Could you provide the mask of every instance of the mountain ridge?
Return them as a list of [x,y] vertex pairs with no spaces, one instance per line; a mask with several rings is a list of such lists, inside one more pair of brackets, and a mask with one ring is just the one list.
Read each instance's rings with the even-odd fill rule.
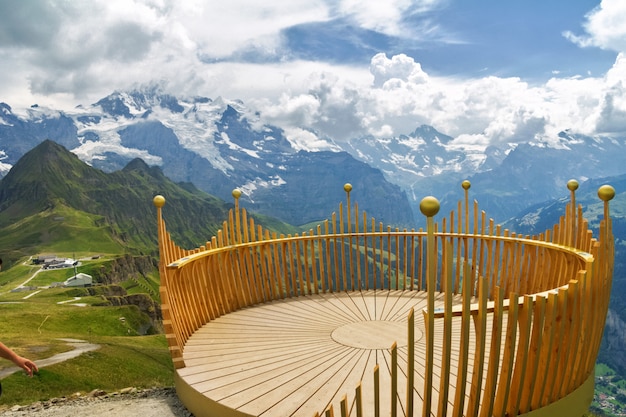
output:
[[[61,143],[89,164],[109,173],[120,169],[137,156],[150,165],[160,166],[164,174],[176,182],[190,182],[209,194],[228,200],[233,187],[243,190],[242,200],[259,213],[284,216],[285,221],[294,224],[311,223],[335,208],[336,201],[342,198],[343,182],[356,183],[360,177],[368,176],[369,182],[354,188],[361,201],[368,203],[367,211],[381,221],[410,227],[421,222],[419,203],[424,196],[433,195],[440,199],[444,211],[450,210],[462,195],[459,185],[464,178],[472,181],[472,192],[484,205],[490,216],[502,222],[530,205],[559,196],[562,184],[571,178],[583,180],[624,173],[626,164],[626,136],[588,136],[564,130],[553,137],[511,138],[494,145],[474,145],[466,138],[455,138],[437,131],[433,126],[421,124],[411,133],[388,137],[364,137],[338,142],[309,131],[297,133],[285,131],[279,127],[263,123],[260,114],[253,112],[242,102],[219,97],[214,100],[204,97],[180,98],[164,93],[157,84],[126,92],[115,92],[92,105],[79,107],[69,113],[34,106],[19,117],[5,104],[0,112],[0,150],[4,151],[3,166],[9,167],[25,149],[43,139],[40,124],[47,124],[56,137],[63,136]],[[317,197],[318,210],[296,193],[311,190]],[[330,157],[327,152],[346,153],[343,157]],[[310,174],[305,178],[296,171],[300,168]],[[24,142],[17,148],[15,142]]]
[[[53,228],[59,236],[64,236],[63,228],[77,228],[92,233],[96,230],[99,237],[112,242],[109,246],[116,248],[121,253],[156,253],[157,243],[156,211],[152,203],[153,197],[158,194],[165,195],[167,202],[164,215],[173,236],[181,246],[192,248],[216,234],[223,221],[228,218],[228,211],[233,205],[201,191],[191,184],[177,184],[168,179],[158,167],[151,167],[139,159],[132,160],[124,169],[110,173],[105,173],[84,163],[75,155],[62,146],[50,140],[45,140],[22,157],[5,177],[0,180],[0,220],[5,252],[14,251],[14,259],[20,255],[50,243]],[[291,233],[296,229],[275,219],[262,217],[263,224],[282,232]],[[84,233],[79,230],[74,233]]]
[[[13,145],[18,136],[27,135],[34,121],[46,120],[49,125],[69,118],[73,123],[73,128],[63,125],[65,146],[87,163],[106,172],[120,170],[133,159],[139,157],[149,165],[159,165],[167,177],[176,182],[194,183],[199,189],[223,199],[229,199],[232,188],[243,190],[242,200],[258,213],[280,217],[290,224],[304,224],[324,218],[344,199],[343,187],[346,182],[353,183],[355,192],[366,205],[369,213],[381,221],[399,226],[413,227],[415,219],[406,195],[400,187],[389,182],[380,171],[372,171],[371,167],[347,153],[336,159],[316,152],[303,152],[292,144],[281,128],[261,123],[241,102],[221,99],[194,98],[183,101],[163,93],[156,87],[149,87],[141,91],[117,92],[89,106],[81,106],[71,113],[58,112],[36,106],[28,110],[18,124],[8,105],[0,116],[0,149],[5,153],[4,164],[13,164],[24,150]],[[312,191],[318,198],[313,204],[298,194]],[[34,145],[42,136],[33,136],[25,147]],[[368,177],[368,184],[357,185],[362,177]],[[298,173],[300,169],[314,175],[304,177]],[[340,165],[333,165],[328,161],[340,161]]]

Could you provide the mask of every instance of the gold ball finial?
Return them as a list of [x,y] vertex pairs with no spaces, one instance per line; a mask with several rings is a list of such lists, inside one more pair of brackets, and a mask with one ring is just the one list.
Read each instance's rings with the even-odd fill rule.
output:
[[352,185],[350,183],[346,183],[343,188],[344,188],[344,191],[348,193],[351,192],[352,188]]
[[239,199],[242,193],[242,191],[238,189],[235,189],[232,191],[232,195],[235,199]]
[[604,185],[598,188],[598,195],[600,199],[606,202],[607,202],[613,199],[615,195],[615,190],[612,186],[608,185]]
[[166,201],[164,197],[162,195],[158,195],[153,198],[153,203],[155,207],[160,208],[164,206]]
[[436,215],[439,211],[440,207],[440,203],[435,197],[431,196],[427,196],[422,199],[420,203],[420,212],[427,217],[432,217]]
[[469,190],[471,186],[471,184],[469,180],[464,180],[461,185],[464,190]]
[[578,181],[574,179],[572,179],[567,182],[567,188],[571,191],[575,191],[578,189],[579,185]]

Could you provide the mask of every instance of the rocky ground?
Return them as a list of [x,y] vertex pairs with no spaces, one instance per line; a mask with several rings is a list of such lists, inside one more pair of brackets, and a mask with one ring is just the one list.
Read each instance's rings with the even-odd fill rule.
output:
[[108,393],[99,390],[95,390],[85,395],[76,394],[68,398],[57,398],[24,406],[14,406],[0,411],[0,417],[21,417],[25,416],[44,417],[87,417],[107,415],[118,417],[194,417],[180,401],[173,388],[164,388],[141,390],[133,388],[127,388],[118,392]]

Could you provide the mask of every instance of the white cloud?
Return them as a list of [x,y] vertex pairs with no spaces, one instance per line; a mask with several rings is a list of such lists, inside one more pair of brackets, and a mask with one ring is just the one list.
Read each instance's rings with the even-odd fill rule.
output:
[[428,80],[428,75],[422,69],[419,63],[417,63],[411,58],[403,54],[394,56],[390,59],[381,53],[374,56],[371,61],[370,70],[374,76],[374,85],[378,87],[383,86],[387,81],[398,80],[402,82],[409,82],[417,84],[426,83]]
[[600,4],[586,15],[586,21],[584,27],[587,35],[577,35],[570,31],[564,32],[564,36],[571,41],[582,47],[596,47],[621,52],[626,52],[626,18],[626,3],[622,0],[602,0]]
[[269,121],[293,128],[308,127],[339,140],[369,134],[379,137],[410,133],[422,123],[431,124],[442,132],[458,138],[459,144],[470,140],[482,145],[539,140],[556,143],[558,133],[566,129],[587,134],[614,132],[626,132],[626,57],[619,55],[613,67],[602,77],[553,78],[543,85],[531,85],[518,78],[489,77],[472,79],[430,76],[423,71],[418,63],[403,55],[391,57],[375,55],[370,66],[371,77],[349,78],[318,73],[312,74],[305,86],[306,93],[284,94],[275,102],[263,101],[259,108],[264,109]]
[[319,0],[272,1],[254,2],[246,0],[210,1],[197,0],[192,2],[183,2],[172,0],[173,17],[175,21],[182,22],[190,38],[195,39],[200,54],[218,58],[227,56],[246,46],[253,46],[270,51],[280,46],[280,30],[295,25],[304,23],[325,21],[329,19],[329,10],[326,2]]
[[[92,103],[115,90],[127,89],[139,84],[164,81],[167,92],[184,96],[202,95],[213,98],[240,99],[262,113],[263,120],[284,127],[293,143],[311,142],[315,146],[325,146],[313,132],[339,140],[369,134],[380,137],[410,133],[421,124],[431,124],[445,134],[483,145],[553,136],[564,128],[588,134],[600,132],[626,132],[626,60],[622,54],[604,77],[559,78],[558,72],[545,84],[532,85],[522,79],[493,77],[474,78],[446,77],[427,73],[419,62],[403,54],[389,56],[375,53],[368,68],[280,58],[285,54],[281,30],[295,25],[344,19],[362,28],[402,37],[418,36],[407,25],[406,17],[440,7],[447,0],[392,0],[385,2],[370,0],[283,0],[210,2],[202,0],[96,0],[89,2],[42,1],[38,2],[17,2],[8,8],[0,1],[0,99],[15,107],[38,104],[65,108]],[[605,0],[586,17],[585,35],[565,35],[582,46],[592,46],[618,51],[626,51],[626,1]],[[224,59],[243,51],[254,51],[257,55],[277,58],[268,63],[260,59],[255,63]]]
[[384,1],[376,0],[340,0],[338,7],[339,13],[350,17],[358,23],[361,27],[389,35],[403,37],[414,36],[418,34],[410,27],[404,24],[404,17],[408,15],[422,13],[433,9],[439,6],[443,2],[440,0],[388,0]]

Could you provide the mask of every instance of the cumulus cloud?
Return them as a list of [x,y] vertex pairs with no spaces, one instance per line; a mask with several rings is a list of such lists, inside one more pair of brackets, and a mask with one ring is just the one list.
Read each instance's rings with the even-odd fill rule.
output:
[[369,78],[349,79],[321,73],[311,75],[305,86],[308,91],[298,94],[283,94],[278,102],[260,104],[268,121],[291,127],[307,127],[338,140],[368,135],[383,137],[409,133],[422,124],[430,124],[442,132],[458,138],[456,143],[483,146],[540,140],[547,143],[558,141],[558,133],[566,129],[586,134],[626,132],[626,58],[620,54],[611,68],[604,77],[553,78],[543,85],[532,85],[518,78],[487,77],[470,79],[431,76],[422,70],[421,65],[405,55],[389,57],[379,53],[371,59]]
[[371,59],[370,71],[374,76],[374,84],[377,88],[383,86],[387,81],[396,80],[403,82],[409,82],[419,84],[424,83],[428,81],[428,76],[421,68],[420,64],[415,62],[413,59],[403,54],[394,56],[389,60],[385,54],[377,54]]
[[623,24],[626,20],[626,3],[622,0],[602,0],[600,4],[586,15],[586,21],[583,26],[585,30],[586,34],[582,35],[577,35],[570,31],[563,32],[565,37],[576,44],[582,47],[596,47],[621,52],[626,52],[626,25]]
[[[482,146],[517,141],[555,138],[558,132],[567,129],[583,133],[626,132],[626,60],[621,53],[612,68],[602,77],[561,78],[557,72],[549,81],[533,85],[521,78],[444,76],[427,72],[419,61],[405,54],[389,55],[373,52],[369,67],[292,59],[284,41],[284,30],[301,24],[343,21],[380,34],[419,41],[423,35],[408,26],[407,16],[425,16],[423,24],[436,31],[436,24],[428,23],[428,12],[448,3],[444,0],[391,0],[383,3],[372,0],[283,0],[210,2],[199,0],[96,0],[89,2],[43,1],[0,3],[0,82],[1,100],[15,106],[34,104],[89,104],[116,90],[164,80],[167,92],[180,96],[202,96],[240,99],[261,114],[262,120],[283,127],[294,143],[310,142],[322,148],[326,137],[341,140],[367,135],[378,137],[406,134],[427,123],[444,133],[455,137],[458,144],[471,143]],[[576,45],[626,51],[626,1],[604,0],[586,16],[583,35],[565,34]],[[244,62],[244,58],[253,55],[258,59]]]

